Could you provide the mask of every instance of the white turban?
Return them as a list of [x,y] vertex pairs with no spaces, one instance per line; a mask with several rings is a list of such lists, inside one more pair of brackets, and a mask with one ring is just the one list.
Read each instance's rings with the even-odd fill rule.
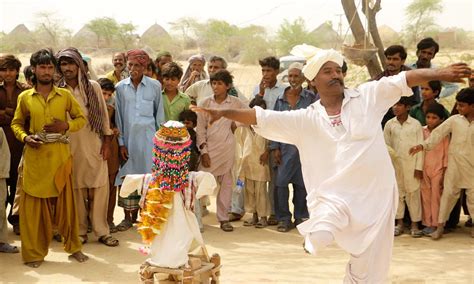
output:
[[326,62],[331,61],[337,64],[342,67],[344,59],[342,55],[338,52],[333,49],[322,49],[306,44],[301,44],[303,45],[298,45],[293,48],[290,53],[295,56],[303,57],[306,58],[307,62],[302,71],[305,76],[308,80],[313,80],[321,68]]

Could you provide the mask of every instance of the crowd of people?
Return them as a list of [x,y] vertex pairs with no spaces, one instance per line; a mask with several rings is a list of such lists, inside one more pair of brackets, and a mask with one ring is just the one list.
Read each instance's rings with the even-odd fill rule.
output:
[[[19,249],[9,244],[6,238],[7,220],[21,240],[21,252],[24,263],[32,267],[41,266],[52,239],[63,242],[65,251],[80,263],[89,259],[81,250],[92,232],[99,242],[111,247],[120,245],[114,234],[132,228],[140,219],[140,192],[136,191],[125,198],[116,197],[125,175],[150,173],[152,169],[153,136],[162,123],[171,120],[184,122],[193,140],[189,170],[210,172],[217,180],[216,216],[224,232],[234,231],[233,223],[248,214],[242,225],[260,228],[275,226],[277,231],[284,233],[307,221],[312,214],[308,207],[304,172],[317,176],[322,174],[303,167],[299,151],[293,139],[286,139],[287,143],[266,139],[256,130],[238,122],[225,118],[214,121],[204,113],[191,111],[193,105],[213,109],[249,109],[254,107],[282,112],[307,109],[321,98],[315,80],[309,80],[302,63],[293,63],[288,70],[288,84],[279,83],[280,61],[274,56],[260,59],[261,79],[251,94],[243,94],[235,85],[224,58],[212,55],[207,61],[201,54],[190,57],[185,71],[169,52],[160,52],[154,60],[142,49],[114,53],[112,61],[115,68],[100,78],[93,78],[87,59],[76,48],[67,48],[55,53],[48,49],[42,49],[32,54],[29,66],[23,68],[25,81],[19,81],[21,62],[12,54],[0,55],[0,203],[9,204],[9,212],[0,209],[0,252],[17,253]],[[460,84],[436,81],[430,81],[411,88],[411,96],[403,97],[383,116],[382,125],[386,145],[395,171],[399,196],[393,235],[403,234],[407,223],[412,237],[428,236],[438,240],[445,232],[456,228],[459,222],[461,205],[469,217],[465,225],[471,226],[474,207],[474,75],[470,76],[468,87],[458,91]],[[431,38],[425,38],[417,46],[417,61],[410,65],[405,63],[407,52],[403,46],[393,45],[385,50],[387,68],[372,80],[377,81],[412,69],[435,68],[431,61],[439,50],[438,44]],[[334,139],[343,141],[345,120],[340,112],[326,113]],[[205,197],[197,201],[196,216],[203,231],[202,215],[208,214],[209,198]],[[114,212],[116,204],[123,209],[123,220],[115,225]],[[289,120],[287,125],[276,124],[270,129],[277,133],[295,122]],[[289,207],[290,183],[293,189],[293,213]],[[341,74],[348,72],[346,62],[341,62]],[[332,85],[343,81],[335,79],[328,83]],[[329,163],[339,157],[326,157]]]

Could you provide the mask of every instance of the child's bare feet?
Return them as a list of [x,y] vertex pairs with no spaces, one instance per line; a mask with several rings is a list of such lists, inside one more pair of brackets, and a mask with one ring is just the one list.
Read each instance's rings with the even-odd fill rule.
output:
[[79,251],[77,252],[76,252],[70,255],[71,258],[73,258],[79,262],[82,263],[88,260],[90,258],[84,254],[80,251]]

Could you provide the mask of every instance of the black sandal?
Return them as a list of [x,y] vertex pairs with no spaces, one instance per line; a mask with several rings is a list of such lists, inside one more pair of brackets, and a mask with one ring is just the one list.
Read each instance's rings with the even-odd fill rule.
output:
[[232,232],[234,229],[230,222],[228,221],[222,221],[220,227],[223,231],[228,232]]

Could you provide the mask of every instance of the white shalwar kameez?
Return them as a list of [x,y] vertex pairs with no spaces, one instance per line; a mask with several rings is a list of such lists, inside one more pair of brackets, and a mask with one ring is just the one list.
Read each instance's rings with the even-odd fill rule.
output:
[[351,257],[346,269],[345,283],[378,283],[386,281],[390,264],[393,242],[394,220],[397,207],[398,195],[394,170],[384,140],[380,123],[387,110],[403,96],[412,96],[412,90],[407,85],[405,71],[397,75],[366,83],[353,90],[345,89],[341,112],[341,121],[346,133],[341,133],[339,128],[334,125],[319,101],[302,110],[278,112],[256,108],[257,124],[254,128],[256,132],[267,139],[296,145],[299,150],[304,180],[307,191],[307,203],[311,218],[297,227],[305,239],[306,249],[315,254],[318,249],[330,243],[333,239],[345,250],[350,253]]

